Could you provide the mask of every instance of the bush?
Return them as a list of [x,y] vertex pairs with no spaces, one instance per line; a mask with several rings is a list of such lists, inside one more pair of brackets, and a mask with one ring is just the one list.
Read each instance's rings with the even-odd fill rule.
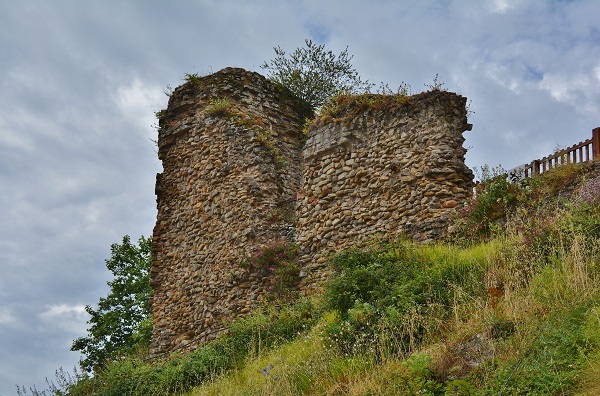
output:
[[449,251],[442,249],[417,249],[413,246],[399,244],[364,250],[353,250],[342,253],[334,257],[331,264],[335,274],[326,286],[326,300],[329,307],[340,312],[342,320],[329,326],[328,333],[342,351],[347,354],[371,351],[380,356],[408,352],[417,347],[426,335],[434,336],[439,330],[439,323],[449,317],[453,305],[466,295],[472,298],[484,296],[486,292],[483,286],[483,266],[463,261]]
[[508,182],[506,173],[502,167],[490,168],[487,165],[482,168],[480,176],[481,182],[477,185],[474,197],[468,202],[466,206],[459,211],[457,225],[459,238],[471,241],[476,241],[490,237],[501,228],[500,223],[506,220],[506,216],[509,211],[515,207],[519,195],[522,191],[519,185]]
[[244,268],[256,274],[261,277],[267,277],[270,281],[268,298],[271,300],[288,300],[296,296],[299,284],[301,280],[300,275],[301,267],[298,261],[298,246],[285,240],[278,240],[258,249],[254,255],[245,258],[240,265]]
[[367,91],[372,86],[367,82],[363,82],[351,63],[352,56],[348,55],[347,48],[338,55],[324,49],[324,45],[318,45],[307,39],[305,48],[298,48],[287,57],[286,52],[279,47],[274,48],[276,57],[268,63],[264,63],[261,68],[267,70],[269,79],[286,87],[300,98],[310,104],[313,109],[320,107],[330,98],[341,93],[355,93]]
[[[499,235],[510,227],[516,227],[526,240],[526,244],[537,243],[544,246],[544,239],[550,236],[556,229],[551,223],[556,222],[560,213],[556,209],[565,209],[570,204],[574,204],[589,212],[590,207],[594,207],[600,196],[597,188],[600,184],[600,176],[583,182],[576,194],[572,190],[592,168],[589,164],[565,164],[539,175],[512,183],[508,181],[506,173],[502,167],[491,168],[486,165],[477,173],[481,181],[477,186],[474,196],[467,202],[466,206],[458,211],[456,221],[456,230],[453,240],[460,243],[481,241]],[[594,221],[588,229],[592,232],[600,232]]]
[[[142,355],[124,357],[109,364],[92,377],[84,376],[78,379],[77,383],[71,385],[68,394],[73,396],[94,394],[103,396],[150,395],[173,395],[185,393],[193,387],[203,383],[221,372],[242,364],[248,356],[255,356],[262,350],[273,347],[296,337],[303,331],[313,325],[322,313],[311,301],[302,299],[293,305],[285,305],[268,309],[237,320],[233,323],[228,333],[186,355],[174,354],[165,359],[152,362],[145,360]],[[52,393],[60,396],[64,393]]]
[[331,264],[336,275],[327,285],[326,297],[330,307],[339,310],[345,318],[356,301],[372,304],[377,310],[393,306],[401,312],[406,312],[416,305],[425,305],[432,303],[447,305],[453,300],[453,287],[458,286],[475,293],[481,292],[474,289],[472,281],[482,276],[482,269],[460,260],[448,251],[419,249],[413,246],[400,244],[365,250],[352,250],[344,252],[334,257]]

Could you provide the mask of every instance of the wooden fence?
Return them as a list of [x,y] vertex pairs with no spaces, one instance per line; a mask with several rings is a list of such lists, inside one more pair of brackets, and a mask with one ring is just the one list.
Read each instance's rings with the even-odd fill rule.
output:
[[593,160],[600,159],[600,127],[592,129],[592,136],[591,138],[538,160],[534,160],[524,168],[524,177],[531,177],[565,164],[587,162]]
[[[564,164],[588,162],[594,160],[600,160],[600,127],[593,129],[591,138],[538,160],[535,160],[528,164],[520,166],[508,171],[504,176],[511,182],[516,182],[524,178],[530,178],[555,168]],[[482,181],[476,181],[472,192],[476,196]]]

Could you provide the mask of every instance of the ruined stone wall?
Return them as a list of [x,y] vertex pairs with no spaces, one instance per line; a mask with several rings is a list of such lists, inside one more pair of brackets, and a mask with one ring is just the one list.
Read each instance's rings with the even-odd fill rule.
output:
[[265,279],[239,268],[240,262],[258,246],[285,237],[291,218],[285,214],[291,212],[301,181],[302,151],[301,132],[306,109],[286,91],[272,84],[256,73],[228,68],[207,77],[192,78],[173,92],[167,109],[160,114],[158,153],[163,165],[163,173],[157,176],[156,188],[158,209],[157,220],[153,235],[153,258],[150,276],[152,289],[151,309],[154,319],[152,346],[154,354],[183,347],[191,348],[223,331],[232,317],[249,312],[260,300],[267,286]]
[[372,95],[340,101],[310,126],[307,143],[302,132],[305,118],[312,113],[288,91],[271,83],[257,73],[228,68],[206,77],[193,77],[173,92],[167,109],[160,113],[158,147],[164,170],[156,179],[158,214],[153,236],[153,260],[150,274],[152,290],[151,309],[154,319],[152,350],[153,354],[178,349],[189,350],[226,330],[230,319],[248,312],[265,298],[269,282],[265,275],[239,267],[244,258],[255,254],[256,249],[283,238],[294,239],[301,248],[306,287],[326,276],[321,266],[327,254],[375,237],[388,238],[405,235],[420,241],[432,240],[445,233],[454,207],[465,201],[471,190],[472,173],[464,164],[463,131],[470,128],[466,121],[465,98],[451,93],[435,91],[408,97]]
[[424,242],[436,239],[447,232],[453,208],[467,200],[474,176],[464,162],[463,132],[471,128],[466,117],[466,98],[444,91],[433,91],[405,98],[373,95],[339,102],[333,114],[317,120],[312,126],[304,150],[304,165],[302,190],[297,209],[297,241],[303,249],[306,261],[314,280],[324,273],[315,270],[328,254],[373,238],[390,239],[397,237],[408,237]]

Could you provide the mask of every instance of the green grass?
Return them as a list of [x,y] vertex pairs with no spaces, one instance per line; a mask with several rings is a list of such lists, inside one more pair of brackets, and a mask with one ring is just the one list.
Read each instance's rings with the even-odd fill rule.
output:
[[[175,354],[155,364],[144,360],[143,354],[126,357],[91,377],[81,376],[51,395],[103,395],[447,395],[600,395],[600,205],[597,188],[588,189],[584,204],[577,195],[552,198],[567,184],[578,178],[584,192],[587,178],[579,169],[561,169],[561,175],[545,176],[551,185],[535,180],[528,186],[493,190],[495,198],[511,204],[501,211],[487,199],[480,198],[477,215],[467,221],[486,221],[500,214],[498,224],[479,228],[480,234],[468,233],[468,239],[422,246],[404,242],[359,247],[339,253],[329,261],[333,275],[320,294],[289,306],[278,307],[275,300],[269,308],[234,322],[231,332],[185,356]],[[504,193],[516,198],[505,199]]]
[[[598,387],[596,360],[600,351],[600,334],[598,274],[595,268],[599,257],[598,242],[583,235],[567,237],[572,244],[556,243],[552,261],[540,256],[539,263],[529,267],[529,273],[515,272],[514,267],[524,252],[518,239],[498,239],[463,249],[450,246],[415,247],[410,245],[384,246],[359,253],[354,251],[338,256],[345,268],[330,285],[336,285],[328,304],[329,313],[306,334],[284,346],[261,353],[236,370],[213,379],[207,384],[194,389],[189,395],[366,395],[458,394],[463,395],[539,395],[572,394],[581,386],[581,394],[592,394]],[[410,308],[405,308],[390,296],[400,284],[409,285],[404,291],[411,301]],[[336,301],[333,295],[346,296],[349,290],[364,298],[350,307],[345,300]],[[377,271],[379,265],[398,268],[404,278]],[[362,272],[348,271],[348,267],[355,269],[369,267],[375,282]],[[269,376],[263,376],[259,370],[274,364]],[[503,291],[496,294],[489,292],[493,288]],[[525,283],[520,278],[525,275],[530,279]]]

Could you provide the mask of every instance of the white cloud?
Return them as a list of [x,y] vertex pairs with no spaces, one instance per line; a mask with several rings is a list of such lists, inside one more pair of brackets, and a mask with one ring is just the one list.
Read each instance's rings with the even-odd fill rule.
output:
[[47,305],[45,311],[40,314],[39,317],[47,326],[57,327],[70,332],[78,334],[82,334],[85,333],[86,327],[86,322],[89,316],[85,310],[85,306],[79,305],[58,304],[59,305]]
[[508,143],[513,144],[517,144],[522,141],[523,137],[525,136],[525,132],[523,130],[517,131],[519,130],[507,130],[502,133],[502,138]]
[[511,72],[511,71],[507,65],[496,63],[487,63],[485,64],[480,64],[479,67],[483,72],[484,76],[493,81],[500,86],[509,90],[516,94],[520,94],[520,83]]
[[[424,0],[419,2],[339,0],[268,1],[218,1],[176,2],[168,7],[156,1],[142,3],[111,0],[100,2],[59,2],[51,7],[43,0],[24,1],[0,1],[0,42],[4,56],[0,62],[4,78],[0,82],[0,184],[12,192],[0,198],[0,217],[7,226],[0,228],[0,262],[9,267],[0,280],[0,329],[10,356],[23,357],[0,365],[0,394],[11,394],[15,382],[31,383],[52,374],[53,369],[75,360],[68,346],[74,336],[85,334],[86,315],[81,304],[53,304],[54,301],[93,303],[107,292],[105,283],[109,275],[102,261],[110,254],[108,247],[123,235],[149,234],[155,220],[154,173],[161,170],[149,138],[155,138],[153,112],[166,107],[167,97],[162,93],[167,84],[178,85],[184,73],[216,71],[228,65],[260,71],[259,65],[274,55],[271,47],[279,45],[290,52],[307,38],[323,42],[337,54],[348,45],[355,67],[364,78],[389,83],[394,89],[403,80],[419,91],[438,73],[448,90],[458,89],[473,102],[473,131],[466,134],[469,166],[501,164],[510,167],[549,154],[556,144],[569,145],[589,137],[591,128],[597,127],[600,102],[600,35],[596,21],[600,8],[598,0],[555,1],[487,0],[479,2]],[[37,339],[46,349],[32,346],[30,339]]]
[[563,102],[570,100],[571,96],[570,92],[574,89],[573,88],[566,79],[559,75],[553,75],[547,74],[544,78],[540,83],[540,88],[548,91],[552,97],[558,101]]
[[17,320],[10,309],[8,308],[4,308],[0,309],[0,325],[11,325],[16,324]]
[[74,305],[60,304],[58,305],[53,305],[47,306],[45,311],[40,314],[40,318],[44,320],[52,320],[67,316],[76,316],[87,315],[85,310],[85,306],[81,305]]
[[159,86],[145,83],[136,77],[131,83],[119,86],[113,96],[114,102],[122,114],[131,124],[136,125],[143,130],[149,130],[151,125],[156,121],[152,109],[159,110],[157,106],[166,105],[166,97],[163,91]]
[[599,67],[594,70],[596,76],[592,73],[588,74],[580,73],[571,74],[555,73],[547,73],[539,83],[539,88],[548,92],[556,100],[571,106],[578,112],[595,113],[599,110],[597,102],[597,92],[600,88]]
[[490,0],[487,5],[491,12],[498,13],[504,13],[517,6],[523,1],[519,0]]
[[597,81],[600,82],[600,65],[599,65],[594,68],[594,75]]

